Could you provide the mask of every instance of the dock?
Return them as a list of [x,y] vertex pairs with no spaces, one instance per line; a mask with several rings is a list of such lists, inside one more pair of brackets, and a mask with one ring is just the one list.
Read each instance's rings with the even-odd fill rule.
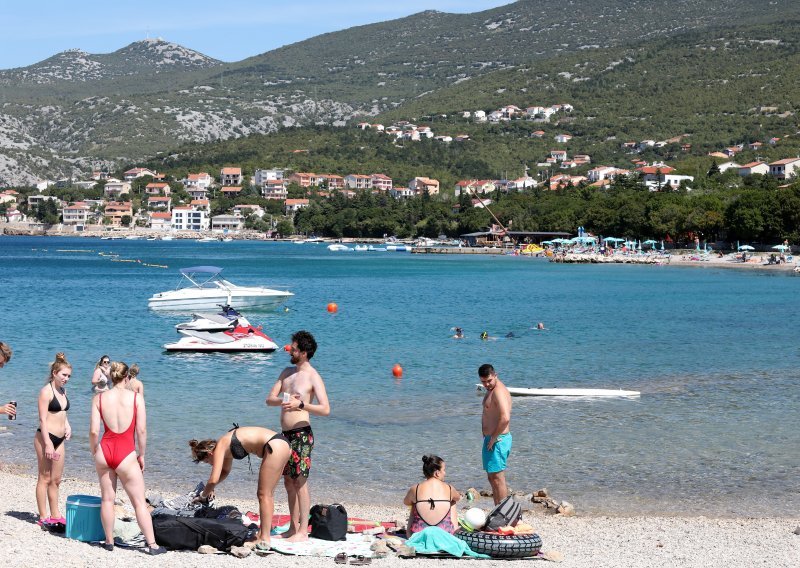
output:
[[480,254],[501,255],[506,254],[506,249],[495,247],[418,247],[416,246],[411,249],[411,254]]

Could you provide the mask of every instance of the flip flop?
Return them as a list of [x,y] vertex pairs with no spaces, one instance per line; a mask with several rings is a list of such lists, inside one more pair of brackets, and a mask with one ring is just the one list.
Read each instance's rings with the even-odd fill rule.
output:
[[334,558],[334,562],[337,564],[347,564],[348,560],[348,556],[345,552],[341,552],[336,554]]
[[271,550],[271,546],[265,541],[260,541],[256,543],[255,547],[255,551],[258,553],[266,553],[270,551]]
[[360,555],[355,558],[355,559],[350,561],[350,564],[360,566],[367,565],[371,564],[372,560],[371,558],[363,556],[364,555]]

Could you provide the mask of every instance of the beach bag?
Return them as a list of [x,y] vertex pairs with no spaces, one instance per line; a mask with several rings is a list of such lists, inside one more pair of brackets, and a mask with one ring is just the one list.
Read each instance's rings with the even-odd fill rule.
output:
[[156,542],[169,550],[196,550],[202,545],[209,545],[217,549],[226,551],[235,546],[242,546],[248,537],[248,528],[242,524],[241,520],[182,517],[170,515],[159,515],[152,518]]
[[346,540],[347,526],[347,513],[342,504],[322,505],[316,504],[310,510],[310,517],[309,524],[311,527],[310,537],[331,541],[339,541]]
[[521,506],[518,502],[514,501],[513,497],[509,495],[505,498],[488,513],[486,523],[482,529],[486,531],[495,531],[501,527],[506,526],[515,526],[521,518],[522,512]]

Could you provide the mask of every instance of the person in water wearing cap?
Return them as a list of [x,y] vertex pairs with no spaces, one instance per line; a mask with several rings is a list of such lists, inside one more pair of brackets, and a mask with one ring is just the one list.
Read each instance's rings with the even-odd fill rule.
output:
[[486,340],[490,337],[489,336],[487,331],[482,331],[480,335],[480,337],[482,340]]
[[457,339],[461,339],[464,338],[463,332],[462,328],[458,327],[455,328],[455,333],[453,337],[453,338]]

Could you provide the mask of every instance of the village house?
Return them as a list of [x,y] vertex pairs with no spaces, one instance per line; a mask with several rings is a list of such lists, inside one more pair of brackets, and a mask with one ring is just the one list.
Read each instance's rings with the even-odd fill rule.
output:
[[97,184],[97,181],[93,180],[87,180],[83,181],[76,181],[72,183],[72,186],[75,187],[86,190],[94,188]]
[[554,138],[557,143],[566,143],[570,141],[573,137],[571,135],[567,134],[556,134]]
[[169,211],[171,207],[171,198],[167,196],[152,196],[148,198],[147,205],[149,210],[164,210]]
[[366,122],[361,122],[357,124],[357,128],[364,130],[368,130],[370,127],[370,123]]
[[756,151],[760,150],[763,146],[764,145],[760,142],[756,141],[757,142],[752,142],[747,145],[749,150]]
[[107,182],[104,188],[104,196],[114,199],[120,197],[120,196],[129,194],[131,189],[131,184],[126,181],[122,181],[112,178],[110,178]]
[[573,160],[565,160],[561,162],[560,167],[562,169],[571,169],[577,167],[578,164]]
[[212,177],[206,171],[194,174],[188,174],[185,179],[181,180],[186,190],[190,192],[193,190],[207,190],[211,185],[213,181]]
[[60,204],[60,200],[55,196],[37,194],[28,196],[27,200],[28,208],[31,209],[36,207],[40,204],[47,200],[54,201],[58,207]]
[[11,190],[7,190],[0,193],[0,204],[17,204],[17,198],[18,192]]
[[245,218],[245,219],[251,215],[254,215],[259,218],[263,218],[266,213],[262,207],[258,205],[250,204],[241,204],[233,207],[233,214]]
[[590,169],[587,174],[587,177],[590,182],[595,182],[601,180],[607,179],[611,179],[614,174],[617,170],[616,168],[608,166],[597,166],[597,167]]
[[11,208],[6,211],[5,215],[7,223],[16,223],[23,222],[27,219],[24,214],[15,208]]
[[583,165],[590,164],[591,162],[591,157],[588,155],[581,154],[577,154],[573,156],[573,161],[578,165]]
[[324,186],[328,189],[342,189],[345,185],[343,177],[335,174],[323,174],[323,182]]
[[540,106],[530,106],[526,108],[526,114],[527,114],[529,118],[535,117],[535,116],[540,114],[544,111],[544,107]]
[[376,123],[371,125],[371,128],[377,131],[378,132],[382,132],[386,129],[385,128],[383,124]]
[[170,195],[171,189],[168,183],[162,182],[153,182],[146,185],[145,190],[145,194],[150,195],[160,195],[162,194],[166,196]]
[[435,140],[441,142],[445,143],[449,143],[453,141],[452,137],[448,135],[441,135],[433,137]]
[[470,140],[470,136],[467,134],[465,134],[461,133],[463,134],[458,134],[454,137],[454,141],[457,142],[462,142]]
[[172,216],[171,212],[152,212],[149,216],[149,227],[154,230],[162,232],[170,232]]
[[370,176],[370,186],[375,189],[382,191],[388,191],[392,189],[393,182],[392,178],[381,173],[375,173]]
[[242,182],[242,170],[238,167],[223,167],[220,172],[220,185],[230,187],[241,186]]
[[254,175],[252,182],[255,186],[262,187],[269,182],[278,181],[283,181],[285,172],[281,169],[256,169]]
[[62,217],[62,222],[66,225],[85,225],[89,223],[89,220],[93,218],[90,206],[83,202],[77,202],[64,206],[61,213]]
[[146,176],[157,177],[158,173],[147,168],[139,168],[137,167],[124,172],[123,177],[124,181],[130,181]]
[[173,230],[178,231],[201,231],[208,230],[209,226],[209,219],[206,211],[202,210],[197,210],[190,206],[177,206],[172,209],[172,216],[171,225]]
[[535,188],[538,184],[537,180],[529,176],[525,175],[525,176],[512,180],[507,181],[505,187],[506,191],[522,191],[529,188]]
[[487,119],[485,111],[481,110],[476,110],[473,114],[474,121],[479,123],[486,122]]
[[800,158],[788,158],[769,163],[769,174],[776,178],[783,180],[787,180],[797,175],[798,170],[800,170]]
[[309,199],[286,199],[284,203],[284,211],[285,215],[293,215],[300,209],[309,207]]
[[235,198],[239,196],[242,190],[242,186],[224,186],[220,188],[220,194],[224,197],[231,199]]
[[282,179],[280,180],[269,180],[264,183],[261,188],[261,194],[265,199],[284,200],[288,196],[287,181]]
[[484,198],[479,199],[475,198],[471,200],[471,204],[473,208],[480,208],[482,209],[487,207],[493,203],[492,199]]
[[121,226],[123,217],[129,217],[132,221],[133,217],[133,212],[131,202],[118,202],[112,201],[105,204],[104,215],[108,220],[109,218],[111,224],[117,226]]
[[567,160],[567,151],[565,150],[551,150],[550,152],[550,156],[553,160],[558,161],[562,161]]
[[720,172],[723,173],[729,169],[733,168],[737,169],[741,167],[738,163],[730,161],[727,161],[717,166]]
[[743,177],[750,175],[758,174],[765,175],[770,172],[770,168],[768,164],[758,161],[756,161],[740,166],[738,170],[739,175]]
[[190,203],[191,208],[198,211],[205,211],[206,215],[209,216],[211,211],[210,205],[210,201],[206,199],[193,199]]
[[312,182],[317,179],[317,175],[313,173],[303,172],[296,172],[291,174],[289,178],[289,182],[297,185],[303,188],[307,188],[315,184]]
[[400,199],[409,198],[414,196],[417,194],[414,190],[407,187],[394,187],[389,191],[389,195],[396,199]]
[[514,105],[507,105],[498,110],[501,114],[501,118],[505,120],[509,120],[513,118],[518,114],[521,113],[521,109]]
[[207,199],[208,195],[208,190],[204,188],[193,188],[186,191],[192,199]]
[[211,218],[211,227],[212,231],[229,232],[236,232],[241,231],[244,227],[244,217],[236,215],[221,214],[223,215],[217,215]]
[[545,131],[541,130],[536,130],[538,131],[534,131],[531,133],[531,137],[539,138],[541,139],[545,135]]
[[439,192],[439,181],[437,180],[425,177],[414,177],[409,183],[409,188],[416,193],[425,191],[430,195],[437,195]]
[[371,182],[370,176],[359,174],[349,174],[344,178],[346,187],[353,189],[361,190],[370,188]]

